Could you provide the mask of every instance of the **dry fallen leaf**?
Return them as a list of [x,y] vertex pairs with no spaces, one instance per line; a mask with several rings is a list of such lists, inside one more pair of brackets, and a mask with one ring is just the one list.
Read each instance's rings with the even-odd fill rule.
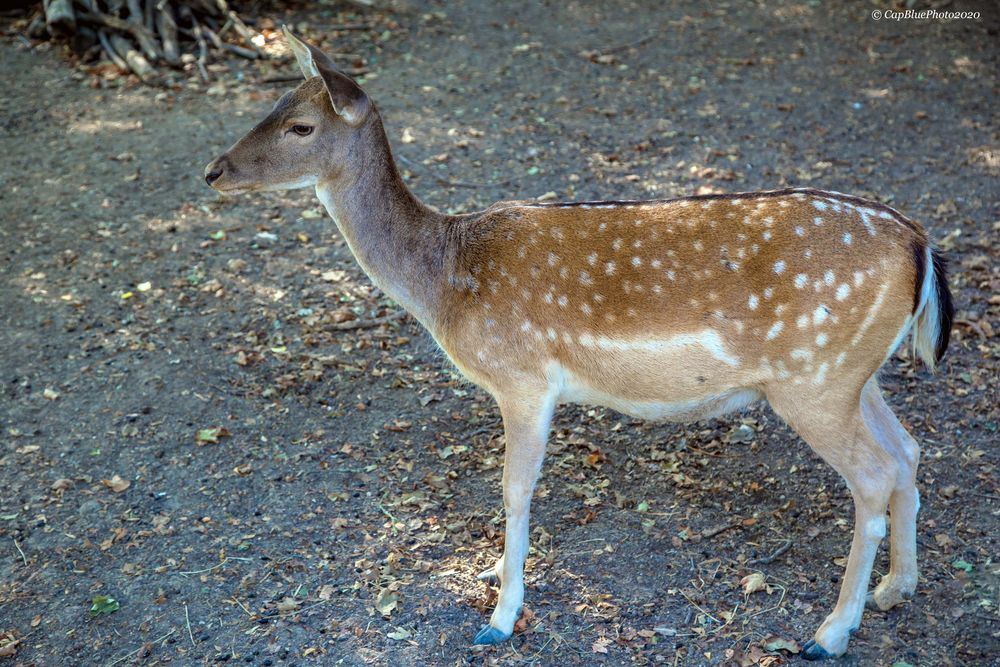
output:
[[742,578],[740,583],[743,589],[744,594],[748,596],[757,591],[764,590],[770,592],[769,588],[766,582],[766,578],[764,574],[759,572],[755,572]]
[[280,613],[288,613],[296,610],[301,606],[302,602],[301,600],[286,596],[275,605],[276,610]]
[[592,643],[592,651],[596,653],[607,654],[608,652],[608,647],[611,645],[612,641],[610,638],[601,636]]
[[521,617],[515,622],[514,629],[514,633],[522,633],[526,631],[531,623],[535,615],[531,610],[526,607],[523,607]]
[[130,487],[131,482],[122,478],[116,474],[110,479],[102,479],[101,483],[114,492],[119,493],[124,491]]
[[50,488],[55,491],[65,491],[73,486],[72,480],[65,478],[61,478],[52,483]]

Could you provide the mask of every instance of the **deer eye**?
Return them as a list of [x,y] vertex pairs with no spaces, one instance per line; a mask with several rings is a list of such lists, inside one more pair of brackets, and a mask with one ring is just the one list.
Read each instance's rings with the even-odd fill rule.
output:
[[304,137],[310,135],[313,131],[313,127],[308,125],[296,124],[291,127],[290,131],[299,136]]

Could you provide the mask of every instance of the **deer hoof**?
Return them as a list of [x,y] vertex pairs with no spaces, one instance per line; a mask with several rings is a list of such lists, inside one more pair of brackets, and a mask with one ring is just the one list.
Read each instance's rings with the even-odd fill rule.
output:
[[491,625],[487,624],[482,627],[475,637],[473,643],[475,645],[494,645],[502,643],[511,637],[511,633],[505,633]]
[[829,652],[814,640],[810,640],[802,647],[801,655],[804,659],[813,661],[826,659],[836,657]]

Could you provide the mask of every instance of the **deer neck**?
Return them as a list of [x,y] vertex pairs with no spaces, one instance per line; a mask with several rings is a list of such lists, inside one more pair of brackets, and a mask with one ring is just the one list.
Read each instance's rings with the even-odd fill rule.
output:
[[377,286],[429,328],[433,328],[435,308],[440,299],[446,231],[445,217],[426,206],[405,186],[398,172],[381,121],[376,117],[364,130],[351,152],[350,161],[337,178],[321,180],[316,186],[317,195],[333,219],[361,267]]

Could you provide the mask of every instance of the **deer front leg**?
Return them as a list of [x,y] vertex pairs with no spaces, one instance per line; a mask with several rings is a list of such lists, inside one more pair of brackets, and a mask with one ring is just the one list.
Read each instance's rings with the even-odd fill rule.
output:
[[520,614],[524,595],[523,570],[528,548],[530,503],[542,463],[554,406],[554,398],[547,394],[498,398],[504,425],[506,444],[503,475],[503,494],[506,523],[504,553],[493,570],[484,572],[481,578],[487,578],[494,573],[500,580],[500,591],[497,605],[488,624],[481,629],[474,639],[474,644],[497,644],[511,637],[514,625]]

